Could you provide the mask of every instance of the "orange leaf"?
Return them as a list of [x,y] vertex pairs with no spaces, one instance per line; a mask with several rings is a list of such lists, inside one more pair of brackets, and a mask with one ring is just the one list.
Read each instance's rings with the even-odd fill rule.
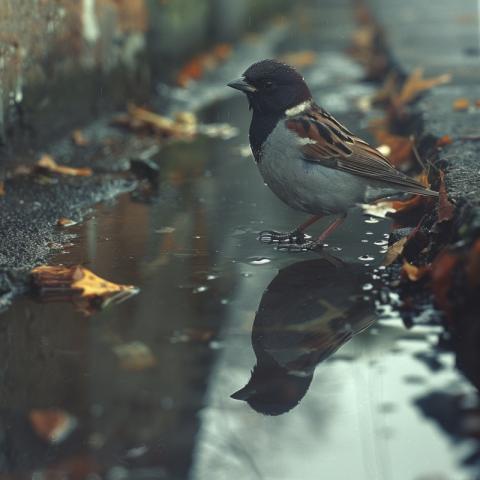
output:
[[140,290],[132,286],[120,285],[104,280],[97,276],[81,265],[76,265],[69,268],[61,266],[40,266],[35,268],[30,272],[43,297],[46,302],[70,301],[80,310],[87,314],[91,314],[98,310],[96,307],[99,298],[101,300],[100,309],[114,303],[118,303],[135,294]]
[[80,176],[92,176],[92,171],[89,167],[83,168],[73,168],[62,166],[57,165],[53,158],[48,155],[43,155],[36,165],[37,168],[45,169],[49,171],[67,175]]
[[0,181],[0,195],[5,195],[4,186],[4,181],[2,181],[4,180]]
[[39,438],[52,444],[59,443],[64,440],[77,425],[77,419],[66,412],[57,409],[43,410],[36,409],[29,412],[29,419],[34,431]]
[[431,266],[431,276],[432,280],[429,284],[429,288],[435,296],[437,305],[444,311],[449,319],[451,319],[451,307],[448,298],[448,294],[450,290],[452,282],[452,271],[457,264],[460,258],[460,256],[451,252],[449,248],[446,248],[437,255]]
[[85,147],[90,145],[90,140],[87,139],[83,134],[82,130],[79,128],[75,128],[72,132],[72,137],[74,144],[78,146]]
[[452,108],[456,110],[467,110],[469,106],[469,99],[465,98],[457,98],[452,104]]
[[431,273],[431,266],[427,266],[417,267],[411,264],[405,261],[400,272],[400,280],[402,281],[407,278],[414,282],[419,280],[427,274]]
[[423,69],[419,67],[412,72],[406,80],[399,95],[392,99],[392,102],[398,107],[402,106],[414,100],[419,93],[426,91],[438,85],[451,82],[451,74],[445,74],[428,79],[423,78]]
[[71,226],[76,224],[77,223],[72,220],[61,217],[57,222],[58,225],[61,226]]

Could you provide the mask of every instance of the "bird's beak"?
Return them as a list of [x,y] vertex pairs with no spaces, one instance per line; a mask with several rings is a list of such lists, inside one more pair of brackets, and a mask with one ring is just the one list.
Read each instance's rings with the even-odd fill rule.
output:
[[227,86],[238,90],[247,93],[252,93],[257,91],[257,89],[249,84],[246,80],[244,76],[234,80],[228,83]]
[[257,393],[257,391],[250,386],[248,385],[236,392],[230,396],[232,399],[241,400],[245,401],[253,395]]

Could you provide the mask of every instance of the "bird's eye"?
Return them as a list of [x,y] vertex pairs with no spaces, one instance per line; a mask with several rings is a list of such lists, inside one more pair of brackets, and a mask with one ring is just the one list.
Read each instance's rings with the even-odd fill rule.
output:
[[263,86],[267,89],[271,89],[274,85],[275,84],[271,81],[269,80],[265,80]]

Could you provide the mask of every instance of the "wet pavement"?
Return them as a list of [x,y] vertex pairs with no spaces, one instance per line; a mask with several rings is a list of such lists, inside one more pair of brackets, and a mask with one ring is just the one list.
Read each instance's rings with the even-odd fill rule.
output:
[[[265,229],[290,230],[308,218],[285,207],[263,183],[246,143],[250,117],[244,97],[229,94],[211,106],[206,99],[200,115],[202,122],[228,122],[241,129],[238,136],[228,140],[200,137],[189,143],[176,143],[151,158],[161,166],[158,190],[139,188],[95,207],[79,224],[66,228],[71,243],[49,262],[56,265],[84,264],[99,277],[140,288],[139,294],[88,317],[67,302],[42,303],[41,296],[19,296],[0,317],[1,408],[0,413],[0,474],[11,479],[205,479],[469,479],[478,478],[478,444],[464,433],[473,428],[478,400],[475,387],[455,368],[455,353],[442,347],[443,327],[428,323],[407,330],[398,313],[391,310],[392,296],[379,305],[385,272],[381,266],[391,221],[373,219],[355,211],[329,238],[323,257],[311,252],[290,255],[258,242],[258,233]],[[361,82],[363,69],[326,43],[315,65],[304,72],[316,100],[355,133],[368,140],[367,118],[355,110],[352,99],[374,92],[375,86]],[[261,396],[248,402],[229,397],[248,385]],[[232,64],[224,67],[215,89],[243,70]],[[63,415],[60,432],[48,428],[50,412]],[[321,220],[307,232],[321,233],[331,219]],[[337,39],[347,38],[353,25],[347,22]],[[278,35],[258,55],[280,43],[282,35]],[[249,381],[255,364],[262,379]],[[162,95],[175,95],[160,85]],[[183,106],[194,100],[184,97]]]

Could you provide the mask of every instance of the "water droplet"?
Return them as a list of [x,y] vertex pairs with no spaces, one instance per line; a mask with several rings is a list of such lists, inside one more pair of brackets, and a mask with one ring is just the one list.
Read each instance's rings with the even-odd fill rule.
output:
[[379,220],[375,218],[371,217],[370,218],[365,220],[365,223],[371,223],[371,224],[375,223],[379,223]]
[[250,273],[243,273],[241,274],[242,276],[247,278],[252,276],[254,274]]
[[206,279],[209,280],[213,280],[219,277],[217,276],[219,275],[208,275]]
[[255,265],[263,265],[269,263],[271,260],[265,257],[256,257],[256,258],[250,261],[249,263]]
[[209,287],[207,286],[200,286],[196,288],[193,291],[194,294],[201,293],[209,289]]
[[229,300],[228,302],[228,299],[221,299],[220,303],[223,305],[228,304]]
[[377,240],[379,241],[375,241],[374,244],[375,245],[386,245],[389,243],[385,240]]
[[205,202],[205,199],[202,197],[201,197],[197,200],[201,203]]
[[218,341],[212,340],[209,344],[209,348],[213,350],[217,350],[223,347],[222,343]]
[[372,275],[372,279],[375,280],[379,280],[381,277],[377,275],[373,274],[375,275]]
[[373,289],[373,285],[369,283],[366,283],[368,284],[363,285],[362,289],[365,291],[367,291]]
[[367,255],[363,255],[357,258],[360,260],[363,261],[369,261],[374,260],[374,257]]
[[369,241],[365,239],[364,239],[360,241],[363,243],[367,243]]
[[383,235],[385,238],[389,238],[390,234],[385,234]]
[[332,250],[336,251],[340,251],[343,249],[340,247],[333,247]]
[[[323,247],[328,247],[329,246],[326,242],[325,244],[324,242]],[[306,234],[305,237],[306,238],[307,238]]]
[[366,234],[369,235],[373,235],[373,232],[367,231]]

